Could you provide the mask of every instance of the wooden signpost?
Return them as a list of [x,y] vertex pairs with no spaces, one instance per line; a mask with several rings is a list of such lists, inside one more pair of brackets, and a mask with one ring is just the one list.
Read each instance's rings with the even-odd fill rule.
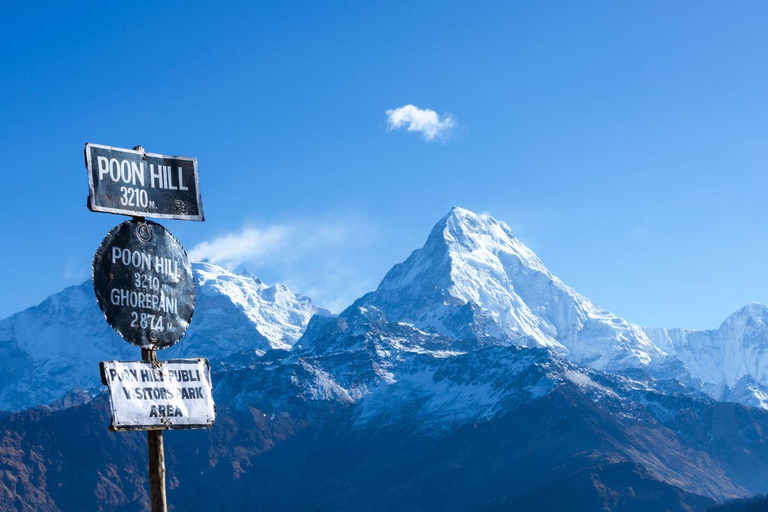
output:
[[92,211],[128,215],[134,218],[115,227],[105,238],[95,254],[93,265],[93,280],[95,295],[108,323],[127,341],[141,347],[142,361],[104,361],[100,366],[102,381],[109,389],[112,431],[146,430],[148,439],[150,497],[152,512],[167,512],[164,453],[162,430],[171,429],[211,428],[216,420],[208,359],[184,359],[157,361],[157,351],[171,346],[180,340],[188,328],[195,307],[195,285],[191,266],[184,248],[162,225],[144,219],[148,217],[204,221],[196,159],[147,153],[139,145],[131,150],[86,143],[85,153],[89,184],[88,206]]

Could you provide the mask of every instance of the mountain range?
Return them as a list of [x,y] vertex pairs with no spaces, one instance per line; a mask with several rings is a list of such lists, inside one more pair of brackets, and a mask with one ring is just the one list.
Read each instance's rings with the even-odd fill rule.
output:
[[[90,279],[79,286],[68,287],[38,305],[0,321],[0,410],[17,410],[54,401],[75,387],[86,389],[98,386],[92,370],[103,360],[131,360],[140,358],[139,348],[127,343],[109,327],[93,298],[93,287]],[[198,290],[194,319],[182,342],[162,353],[167,358],[205,355],[215,361],[241,350],[253,350],[259,353],[278,348],[290,348],[299,338],[313,314],[329,314],[326,310],[316,307],[310,298],[294,293],[282,285],[267,285],[246,271],[235,275],[209,262],[193,264]]]
[[[208,262],[194,264],[199,301],[187,336],[162,357],[201,356],[211,357],[219,420],[211,431],[168,434],[169,500],[179,510],[308,510],[704,510],[721,502],[767,492],[768,484],[768,307],[752,303],[727,318],[717,330],[705,331],[640,327],[606,311],[564,284],[500,221],[456,207],[435,225],[424,246],[388,272],[378,287],[335,316],[281,285],[267,286],[248,272],[232,273]],[[98,360],[137,358],[137,350],[107,328],[86,281],[0,323],[0,445],[0,510],[146,510],[146,451],[140,433],[108,433],[108,405],[98,389]]]

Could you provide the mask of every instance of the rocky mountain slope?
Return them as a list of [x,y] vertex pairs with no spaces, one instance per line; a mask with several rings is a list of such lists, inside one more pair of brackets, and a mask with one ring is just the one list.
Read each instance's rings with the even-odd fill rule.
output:
[[[660,510],[681,511],[702,510],[718,502],[757,493],[768,480],[768,411],[691,396],[677,382],[648,381],[579,367],[549,349],[491,345],[465,352],[445,350],[457,340],[385,320],[379,311],[355,309],[334,318],[315,317],[301,341],[293,350],[248,351],[233,355],[213,372],[219,417],[212,431],[169,433],[166,438],[170,502],[179,510],[503,510]],[[136,511],[146,509],[144,437],[140,434],[107,432],[109,413],[104,396],[63,410],[35,409],[17,412],[0,421],[0,487],[0,510],[97,510]]]

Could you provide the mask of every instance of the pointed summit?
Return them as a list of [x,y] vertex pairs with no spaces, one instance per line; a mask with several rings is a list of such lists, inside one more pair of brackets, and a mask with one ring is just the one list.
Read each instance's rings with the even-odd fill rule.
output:
[[722,324],[719,329],[731,331],[738,331],[741,337],[745,336],[745,333],[749,331],[757,331],[768,332],[768,306],[752,302],[728,316]]
[[599,368],[647,365],[654,357],[663,355],[639,328],[605,311],[564,284],[552,274],[535,254],[514,236],[508,225],[485,214],[479,215],[465,209],[455,207],[435,225],[423,247],[413,252],[406,261],[393,267],[376,290],[358,300],[353,307],[375,306],[390,319],[412,324],[418,327],[479,344],[514,344],[524,346],[546,346],[568,355],[572,360]]
[[478,244],[483,238],[498,241],[506,241],[514,238],[512,231],[506,224],[495,219],[487,214],[476,214],[468,210],[455,206],[436,224],[431,233],[427,243],[444,243],[450,245],[458,244],[470,249]]

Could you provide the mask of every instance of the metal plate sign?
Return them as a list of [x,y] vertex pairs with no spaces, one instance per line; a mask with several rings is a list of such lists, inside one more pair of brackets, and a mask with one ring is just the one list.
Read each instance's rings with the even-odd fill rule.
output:
[[126,340],[143,348],[156,350],[169,347],[179,341],[186,331],[194,311],[195,297],[195,284],[191,266],[187,255],[180,243],[162,226],[151,221],[129,220],[115,227],[105,238],[96,252],[93,263],[93,281],[96,297],[108,323]]
[[169,156],[88,143],[85,148],[86,166],[88,170],[89,192],[88,208],[93,211],[136,216],[202,221],[204,217],[201,200],[196,158]]
[[112,416],[111,429],[116,430],[138,430],[211,428],[215,420],[215,407],[213,399],[209,363],[207,359],[177,359],[153,363],[149,362],[106,361],[101,363],[102,381],[108,386]]

